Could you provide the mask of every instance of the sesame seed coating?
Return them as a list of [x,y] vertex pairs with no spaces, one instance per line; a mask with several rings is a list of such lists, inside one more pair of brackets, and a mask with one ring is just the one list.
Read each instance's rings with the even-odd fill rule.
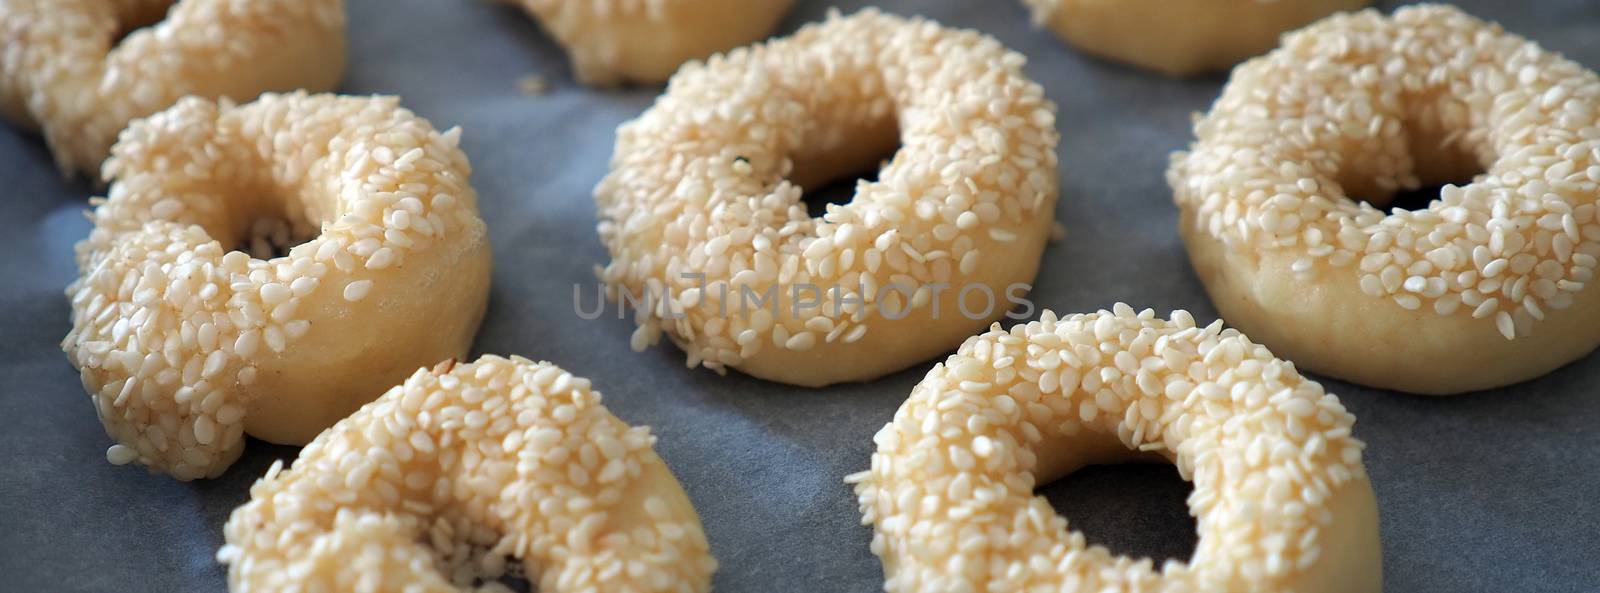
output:
[[794,0],[519,0],[567,50],[575,76],[588,85],[611,85],[625,82],[658,83],[666,80],[681,64],[763,39],[792,4]]
[[[997,296],[1010,284],[1031,282],[1050,229],[1058,188],[1054,106],[1022,71],[1025,58],[978,32],[946,28],[925,19],[892,16],[869,9],[848,17],[833,14],[787,38],[740,49],[682,69],[650,110],[620,128],[611,173],[596,187],[600,236],[614,259],[599,272],[613,300],[655,297],[636,309],[635,349],[656,343],[664,332],[687,352],[689,367],[737,368],[758,376],[807,386],[873,378],[939,354],[1005,312],[971,318],[957,313],[957,289],[979,284]],[[874,182],[859,182],[852,202],[812,219],[802,201],[802,186],[829,179],[895,146],[901,146]],[[754,304],[764,294],[782,303]]]
[[251,489],[251,501],[234,510],[224,529],[226,541],[216,557],[228,565],[231,591],[349,591],[357,593],[506,590],[494,580],[520,569],[539,591],[554,593],[627,591],[688,593],[709,591],[715,564],[695,511],[670,471],[655,453],[648,428],[627,426],[601,405],[601,396],[588,382],[548,363],[486,356],[473,363],[424,369],[315,438],[286,470],[279,461]]
[[[1429,393],[1489,387],[1538,374],[1595,348],[1594,336],[1567,337],[1561,327],[1541,328],[1538,322],[1576,305],[1585,320],[1600,303],[1585,288],[1600,257],[1600,77],[1569,60],[1449,6],[1424,5],[1400,9],[1389,19],[1374,11],[1334,16],[1284,38],[1283,47],[1237,68],[1213,109],[1195,123],[1196,141],[1188,151],[1175,154],[1168,175],[1197,266],[1253,268],[1262,276],[1280,273],[1300,283],[1327,286],[1328,294],[1358,302],[1367,315],[1408,320],[1418,331],[1399,339],[1412,342],[1447,332],[1462,336],[1454,345],[1526,338],[1549,331],[1550,362],[1530,363],[1461,388],[1435,381],[1409,386]],[[1353,373],[1302,355],[1310,346],[1284,346],[1275,334],[1220,306],[1229,320],[1310,368],[1347,378]],[[1396,192],[1447,182],[1426,209],[1382,211]],[[1395,387],[1383,378],[1356,377],[1363,382]],[[1201,264],[1212,250],[1226,263]],[[1218,281],[1202,272],[1218,302]],[[1272,300],[1258,294],[1247,300]]]
[[[1363,444],[1350,435],[1354,419],[1334,396],[1240,333],[1215,323],[1202,328],[1183,310],[1164,320],[1120,303],[1111,310],[1060,318],[1046,310],[1038,321],[974,336],[944,363],[934,367],[875,439],[878,446],[869,470],[852,475],[864,520],[876,528],[871,548],[884,562],[887,591],[1016,591],[1371,592],[1380,590],[1376,508],[1362,462]],[[1152,457],[1168,459],[1195,488],[1188,502],[1201,541],[1189,562],[1169,561],[1157,569],[1149,559],[1134,560],[1086,543],[1034,488],[1086,465]]]
[[1226,69],[1243,60],[1274,48],[1281,34],[1338,11],[1358,9],[1373,2],[1369,0],[1214,0],[1192,1],[1151,0],[1021,0],[1031,9],[1034,23],[1050,28],[1065,40],[1088,53],[1172,75],[1186,75]]
[[[272,93],[241,107],[189,97],[167,110],[135,122],[121,137],[105,167],[110,197],[94,200],[93,231],[75,247],[81,275],[68,289],[74,325],[62,343],[109,434],[119,443],[106,455],[114,464],[135,461],[182,479],[216,476],[241,453],[244,432],[275,442],[302,443],[417,367],[465,352],[488,299],[489,248],[456,129],[442,134],[389,98]],[[273,259],[257,259],[224,246],[242,244],[260,217],[279,217],[310,240]],[[382,271],[372,265],[381,253],[390,259]]]
[[68,174],[95,173],[119,134],[131,121],[169,107],[185,96],[251,100],[263,91],[328,90],[335,85],[345,65],[345,16],[343,0],[90,0],[2,0],[0,12],[0,114],[21,126],[40,129],[60,168]]

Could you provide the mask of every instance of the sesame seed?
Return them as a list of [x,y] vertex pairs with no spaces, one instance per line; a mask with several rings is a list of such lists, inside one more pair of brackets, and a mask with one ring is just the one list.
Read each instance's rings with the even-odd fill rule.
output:
[[107,461],[115,465],[125,465],[134,461],[138,458],[139,454],[136,449],[120,444],[114,444],[108,448],[105,454]]
[[365,267],[369,270],[383,270],[393,265],[397,258],[394,251],[388,247],[382,247],[373,252],[366,262]]
[[362,300],[367,296],[371,289],[373,284],[371,280],[359,280],[348,283],[343,290],[343,298],[348,301],[354,302],[358,302]]
[[810,350],[816,343],[815,334],[809,331],[804,331],[788,337],[783,346],[789,350],[800,351]]
[[1510,340],[1515,338],[1515,328],[1513,319],[1510,313],[1506,311],[1499,311],[1496,315],[1496,326],[1498,330],[1505,339]]
[[260,287],[259,292],[262,303],[267,307],[271,307],[280,303],[291,297],[293,293],[289,288],[277,283],[267,283]]

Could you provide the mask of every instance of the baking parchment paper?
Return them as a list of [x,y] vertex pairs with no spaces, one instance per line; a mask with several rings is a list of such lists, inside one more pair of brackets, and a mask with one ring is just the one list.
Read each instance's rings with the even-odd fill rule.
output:
[[[882,576],[844,476],[867,467],[872,439],[931,363],[870,383],[811,390],[684,368],[682,353],[668,344],[637,354],[628,348],[632,322],[610,315],[588,322],[573,313],[573,284],[582,285],[593,304],[593,265],[609,259],[595,234],[591,189],[606,171],[617,125],[646,109],[659,87],[593,91],[575,83],[561,51],[520,9],[480,0],[349,0],[351,62],[341,89],[349,93],[391,93],[441,128],[460,125],[495,252],[493,297],[474,351],[549,359],[595,382],[613,411],[628,422],[651,425],[660,437],[658,447],[699,510],[720,565],[714,588],[726,592],[867,592],[881,589]],[[83,213],[91,186],[62,180],[39,139],[0,124],[0,502],[0,591],[222,591],[225,570],[213,560],[227,514],[274,458],[292,458],[296,449],[252,442],[240,461],[221,479],[187,483],[104,462],[108,440],[58,343],[69,327],[64,287],[76,275],[71,246],[89,232]],[[1501,390],[1440,399],[1381,392],[1323,379],[1357,416],[1356,434],[1370,445],[1365,459],[1380,502],[1387,590],[1397,592],[1600,592],[1600,356],[1593,355],[1542,378]],[[1069,233],[1047,249],[1033,299],[1061,313],[1091,310],[1122,301],[1160,311],[1186,307],[1205,323],[1216,316],[1188,264],[1163,176],[1169,152],[1188,143],[1190,112],[1205,109],[1221,89],[1222,76],[1177,80],[1091,59],[1032,26],[1021,3],[1010,0],[883,0],[882,8],[990,33],[1031,58],[1027,69],[1060,107],[1062,197],[1056,214]],[[1043,489],[1076,527],[1119,552],[1184,558],[1195,537],[1182,500],[1189,487],[1164,465],[1088,469]],[[1474,1],[1460,3],[1592,68],[1600,67],[1600,3],[1593,0]],[[849,13],[866,1],[802,1],[784,21],[780,34],[821,18],[831,4]],[[551,88],[541,96],[523,95],[518,80],[541,75]]]

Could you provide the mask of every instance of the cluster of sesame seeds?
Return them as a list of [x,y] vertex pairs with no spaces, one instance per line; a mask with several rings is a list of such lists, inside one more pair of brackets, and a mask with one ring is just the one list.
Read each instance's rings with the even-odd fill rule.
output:
[[[0,14],[0,100],[14,116],[25,116],[40,128],[63,172],[94,173],[109,153],[113,142],[130,121],[165,109],[186,95],[217,97],[225,90],[257,93],[268,88],[251,88],[252,72],[270,70],[278,78],[285,69],[261,67],[281,52],[284,40],[342,38],[346,19],[342,0],[123,0],[12,0]],[[138,23],[168,12],[165,19],[147,29],[136,31],[118,43],[116,37]],[[309,74],[294,83],[316,90],[333,84],[321,74]]]
[[[1175,154],[1169,176],[1178,205],[1192,213],[1196,229],[1233,247],[1296,253],[1290,272],[1309,281],[1332,269],[1355,267],[1361,292],[1404,309],[1475,317],[1508,339],[1529,335],[1548,312],[1567,308],[1593,277],[1600,249],[1600,77],[1575,63],[1449,6],[1404,7],[1387,19],[1375,11],[1336,16],[1285,37],[1282,48],[1239,67],[1211,112],[1195,122],[1196,141],[1188,152]],[[1439,180],[1440,172],[1462,174],[1462,161],[1487,170],[1464,186],[1446,185],[1426,210],[1385,212],[1349,196],[1376,199]]]
[[[1047,233],[1058,191],[1054,106],[1022,71],[1025,58],[978,32],[950,29],[920,18],[905,19],[869,9],[848,17],[833,13],[823,23],[806,26],[791,37],[736,50],[681,69],[651,110],[620,128],[611,172],[595,190],[601,220],[597,229],[614,260],[598,271],[613,300],[648,295],[650,305],[637,308],[633,348],[642,350],[667,333],[687,351],[688,363],[723,371],[771,347],[802,352],[825,344],[858,342],[874,310],[908,311],[929,305],[933,283],[956,285],[988,262],[1039,256],[1016,247],[1023,233]],[[787,179],[803,154],[825,153],[860,139],[863,130],[892,130],[898,125],[902,147],[874,182],[858,184],[853,202],[810,218],[798,185]],[[820,306],[794,315],[792,306],[740,312],[744,291],[759,295],[775,288],[783,300],[805,283],[824,291]],[[881,288],[891,284],[917,291],[907,299],[898,291],[882,291],[889,303],[878,303]]]
[[[973,337],[944,363],[934,367],[875,439],[878,448],[868,470],[852,476],[865,522],[876,527],[871,549],[884,560],[887,592],[944,591],[1284,591],[1284,584],[1322,559],[1321,535],[1351,518],[1332,516],[1325,504],[1344,487],[1364,485],[1363,444],[1350,435],[1354,420],[1335,397],[1257,344],[1219,322],[1200,328],[1186,311],[1175,311],[1167,321],[1119,303],[1112,310],[1060,318],[1046,310],[1038,321]],[[1195,487],[1188,503],[1201,539],[1191,562],[1168,561],[1158,571],[1150,561],[1116,556],[1101,546],[1091,546],[1035,492],[1041,460],[1060,453],[1043,444],[1087,436],[1118,439],[1127,449],[1166,455]],[[1219,583],[1248,584],[1246,588],[1218,588]]]
[[649,479],[654,472],[665,473],[672,489],[678,488],[653,448],[655,439],[645,427],[629,427],[610,413],[588,381],[547,363],[487,356],[474,363],[424,369],[317,437],[286,471],[279,461],[251,489],[251,501],[235,510],[224,528],[227,543],[216,554],[228,567],[231,591],[507,591],[496,579],[519,566],[540,592],[563,593],[627,591],[688,593],[709,591],[715,565],[697,516],[678,492],[661,492]]
[[[96,201],[93,232],[76,247],[81,276],[66,290],[73,308],[73,328],[62,342],[110,435],[120,443],[106,453],[112,463],[139,462],[184,480],[219,474],[242,450],[245,412],[254,398],[274,395],[253,390],[260,359],[293,359],[291,344],[300,339],[337,339],[312,332],[320,314],[347,316],[376,307],[364,300],[378,287],[405,290],[384,278],[409,255],[447,243],[480,241],[485,232],[468,179],[470,167],[458,147],[459,129],[441,134],[390,98],[299,94],[271,95],[240,107],[187,97],[170,109],[135,122],[122,136],[105,166],[110,197]],[[276,212],[318,238],[292,248],[287,256],[264,261],[223,247],[257,215]]]

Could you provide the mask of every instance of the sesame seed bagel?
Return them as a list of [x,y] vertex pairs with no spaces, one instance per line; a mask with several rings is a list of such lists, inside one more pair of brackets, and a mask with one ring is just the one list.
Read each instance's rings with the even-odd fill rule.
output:
[[[1357,383],[1425,394],[1449,394],[1501,386],[1538,376],[1593,351],[1600,339],[1600,291],[1586,288],[1600,255],[1600,76],[1497,27],[1444,5],[1399,9],[1390,20],[1373,11],[1337,16],[1286,37],[1284,47],[1239,67],[1209,114],[1196,122],[1193,147],[1174,156],[1168,178],[1182,212],[1181,230],[1196,269],[1224,319],[1308,369]],[[1426,209],[1382,211],[1398,190],[1466,179],[1463,186],[1446,184]]]
[[682,63],[763,39],[792,5],[793,0],[519,0],[567,50],[575,76],[588,85],[611,85],[625,82],[658,83],[667,80]]
[[[1026,59],[980,33],[945,28],[931,21],[896,17],[869,9],[845,18],[835,14],[786,38],[732,52],[680,70],[651,110],[620,128],[611,173],[596,187],[600,236],[614,259],[599,272],[613,298],[634,305],[638,327],[632,345],[639,351],[666,334],[688,353],[688,363],[718,370],[734,367],[758,377],[809,387],[878,377],[948,351],[968,335],[1001,317],[1034,277],[1049,233],[1058,192],[1054,106],[1021,70]],[[873,182],[858,183],[853,201],[812,219],[802,199],[803,189],[871,164],[899,144],[899,149]]]
[[119,134],[132,120],[164,110],[186,95],[247,101],[266,91],[329,90],[337,83],[345,64],[345,16],[343,0],[27,0],[0,0],[0,115],[27,129],[41,131],[59,167],[68,174],[95,174]]
[[[242,450],[244,433],[275,443],[302,444],[420,366],[465,354],[485,310],[491,262],[485,225],[479,217],[457,128],[443,134],[390,98],[267,94],[240,107],[191,97],[134,124],[123,134],[104,168],[111,192],[93,211],[94,231],[76,247],[81,276],[68,288],[74,326],[62,343],[115,444],[106,454],[113,463],[138,462],[181,479],[216,476],[233,462]],[[256,259],[231,247],[248,241],[262,218],[275,218],[309,240],[272,259]]]
[[1358,9],[1371,4],[1373,0],[1022,0],[1032,9],[1035,22],[1047,27],[1073,45],[1093,55],[1168,74],[1180,76],[1225,69],[1274,47],[1280,34],[1339,11]]
[[251,501],[234,510],[223,530],[227,541],[216,556],[229,566],[230,591],[319,591],[404,592],[509,591],[496,582],[516,560],[537,591],[549,593],[604,592],[707,592],[715,566],[697,514],[678,482],[653,449],[655,439],[645,427],[630,427],[609,412],[588,382],[548,363],[486,356],[471,364],[443,363],[431,371],[424,369],[315,438],[287,471],[279,461],[251,489]]
[[[933,368],[876,438],[870,470],[852,476],[865,520],[876,528],[871,550],[883,559],[887,592],[960,591],[1059,591],[1066,593],[1181,591],[1200,593],[1375,593],[1381,590],[1381,555],[1374,495],[1362,463],[1363,444],[1350,435],[1354,420],[1337,398],[1240,333],[1216,323],[1200,329],[1186,311],[1175,311],[1167,321],[1118,303],[1113,310],[1059,318],[1046,310],[1039,321],[974,336],[944,363]],[[1091,545],[1033,489],[1088,465],[1165,459],[1195,487],[1187,503],[1197,522],[1199,541],[1190,561],[1168,561],[1160,567]]]

